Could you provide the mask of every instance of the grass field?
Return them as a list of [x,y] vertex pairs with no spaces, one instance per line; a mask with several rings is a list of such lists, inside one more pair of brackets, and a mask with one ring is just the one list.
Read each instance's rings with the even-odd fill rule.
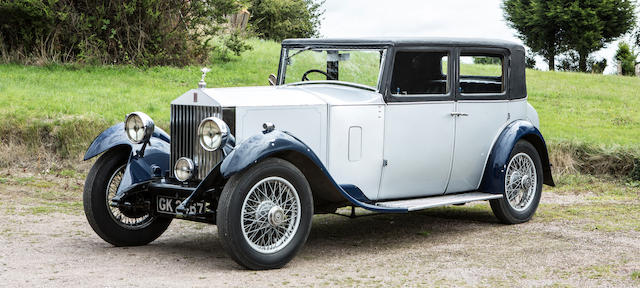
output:
[[[167,128],[169,119],[169,102],[186,91],[196,86],[200,76],[199,67],[194,66],[181,68],[167,67],[140,68],[116,66],[93,67],[63,66],[40,67],[13,65],[0,65],[0,130],[3,141],[10,140],[35,145],[42,142],[42,135],[49,135],[54,147],[63,154],[79,152],[101,130],[116,122],[121,121],[126,113],[137,110],[147,112],[160,127]],[[631,77],[538,71],[528,70],[527,83],[530,103],[537,109],[541,119],[542,132],[550,143],[585,143],[592,146],[617,147],[634,150],[640,146],[640,79]],[[250,40],[254,49],[230,62],[209,64],[212,70],[207,77],[208,87],[217,87],[266,85],[268,75],[277,71],[280,47],[278,43],[258,40]]]

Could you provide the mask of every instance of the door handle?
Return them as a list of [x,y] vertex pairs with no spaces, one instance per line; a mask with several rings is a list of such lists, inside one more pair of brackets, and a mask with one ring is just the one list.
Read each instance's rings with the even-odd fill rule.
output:
[[451,116],[469,116],[469,114],[464,112],[451,112]]

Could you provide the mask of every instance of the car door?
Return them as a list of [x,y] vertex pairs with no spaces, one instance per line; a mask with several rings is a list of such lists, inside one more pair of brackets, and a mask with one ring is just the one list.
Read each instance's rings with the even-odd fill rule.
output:
[[505,126],[509,118],[507,93],[508,89],[507,83],[509,56],[507,50],[495,49],[461,49],[457,51],[458,57],[458,74],[456,78],[456,117],[455,141],[451,174],[446,194],[475,190],[478,189],[490,150],[495,139]]
[[454,119],[451,114],[454,110],[454,101],[452,90],[453,79],[450,75],[455,66],[450,61],[453,49],[447,48],[437,49],[415,49],[397,50],[394,54],[392,74],[386,97],[383,157],[384,163],[378,199],[395,199],[421,197],[444,194],[450,173],[453,149]]

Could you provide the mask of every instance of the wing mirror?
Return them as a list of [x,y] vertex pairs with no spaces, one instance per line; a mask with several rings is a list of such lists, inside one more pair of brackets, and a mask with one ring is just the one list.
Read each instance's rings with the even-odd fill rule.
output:
[[271,86],[275,86],[277,82],[277,79],[275,75],[274,74],[270,74],[268,78],[268,81]]

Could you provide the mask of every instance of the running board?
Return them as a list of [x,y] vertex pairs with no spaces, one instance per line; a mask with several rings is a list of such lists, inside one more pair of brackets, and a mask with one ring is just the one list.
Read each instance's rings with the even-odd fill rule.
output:
[[494,194],[478,192],[468,192],[470,193],[465,193],[450,195],[435,196],[424,198],[404,200],[400,200],[381,202],[376,203],[377,206],[388,208],[403,208],[409,211],[413,211],[436,207],[455,204],[461,204],[476,201],[490,200],[502,198],[503,194]]

